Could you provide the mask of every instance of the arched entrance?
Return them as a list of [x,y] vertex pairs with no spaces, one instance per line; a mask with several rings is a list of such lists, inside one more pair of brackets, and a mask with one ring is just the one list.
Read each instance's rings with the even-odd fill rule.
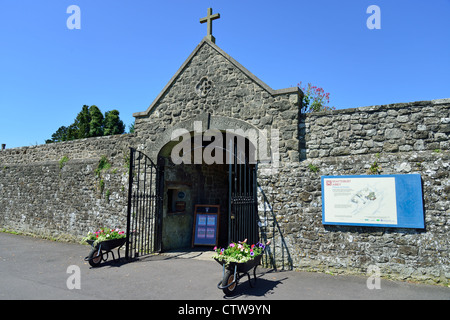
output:
[[256,149],[249,139],[230,132],[215,130],[210,137],[207,132],[194,131],[185,133],[180,139],[176,139],[165,144],[160,150],[158,156],[159,161],[164,167],[164,178],[162,214],[162,250],[164,251],[191,247],[194,227],[194,213],[195,205],[218,205],[220,209],[218,232],[218,246],[225,246],[231,241],[240,241],[246,238],[252,243],[256,243],[258,239],[257,218],[256,177]]

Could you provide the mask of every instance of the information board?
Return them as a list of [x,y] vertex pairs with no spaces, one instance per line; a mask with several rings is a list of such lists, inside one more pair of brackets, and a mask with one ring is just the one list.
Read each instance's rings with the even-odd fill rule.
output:
[[220,207],[219,205],[195,205],[194,218],[194,226],[193,235],[192,246],[198,245],[213,246],[217,245],[219,225]]
[[322,176],[322,224],[327,225],[343,225],[411,228],[424,228],[423,198],[421,178],[419,174],[403,175],[337,176]]

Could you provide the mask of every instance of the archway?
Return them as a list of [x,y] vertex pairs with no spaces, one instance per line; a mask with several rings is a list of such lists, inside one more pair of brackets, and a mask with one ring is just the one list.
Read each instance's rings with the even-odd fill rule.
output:
[[220,211],[218,230],[218,246],[226,246],[229,241],[238,241],[250,236],[252,241],[256,242],[258,232],[257,228],[256,181],[256,149],[249,139],[229,132],[216,130],[214,138],[205,137],[203,132],[185,132],[185,136],[182,140],[171,141],[162,147],[157,156],[164,165],[163,211],[162,220],[162,251],[192,247],[195,205],[219,205]]

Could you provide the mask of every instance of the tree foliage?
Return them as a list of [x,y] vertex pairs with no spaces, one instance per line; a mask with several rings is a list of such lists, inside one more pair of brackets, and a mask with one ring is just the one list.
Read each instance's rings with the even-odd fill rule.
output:
[[91,106],[89,110],[90,120],[89,125],[90,123],[89,134],[91,137],[102,136],[104,135],[104,117],[102,113],[97,106],[93,105],[94,106]]
[[125,131],[125,127],[124,123],[120,120],[119,116],[119,112],[117,110],[113,110],[105,113],[104,126],[104,135],[114,135],[123,133]]
[[122,120],[120,120],[119,111],[116,110],[108,111],[103,115],[99,108],[94,105],[90,106],[84,105],[78,114],[73,123],[67,127],[63,126],[59,127],[56,132],[52,135],[51,139],[46,140],[46,143],[51,143],[55,142],[68,141],[78,139],[108,135],[123,134],[125,131],[125,126]]

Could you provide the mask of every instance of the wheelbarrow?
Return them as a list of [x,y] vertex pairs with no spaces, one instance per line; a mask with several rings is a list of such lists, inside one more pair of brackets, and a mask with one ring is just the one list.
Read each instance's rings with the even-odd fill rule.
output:
[[94,246],[95,240],[86,240],[92,247],[92,249],[88,256],[84,260],[89,262],[92,267],[98,267],[102,261],[107,261],[109,257],[109,253],[111,253],[114,261],[117,261],[114,255],[113,249],[117,248],[118,260],[120,260],[120,249],[126,242],[126,238],[119,238],[121,239],[116,239],[104,241],[98,243]]
[[[251,260],[243,263],[230,262],[227,266],[226,262],[215,259],[217,262],[223,266],[223,279],[218,283],[217,287],[222,290],[227,296],[233,294],[238,284],[240,279],[246,275],[248,276],[249,283],[251,288],[256,282],[256,267],[261,263],[262,253]],[[250,272],[253,268],[253,273],[254,279],[252,284]]]

